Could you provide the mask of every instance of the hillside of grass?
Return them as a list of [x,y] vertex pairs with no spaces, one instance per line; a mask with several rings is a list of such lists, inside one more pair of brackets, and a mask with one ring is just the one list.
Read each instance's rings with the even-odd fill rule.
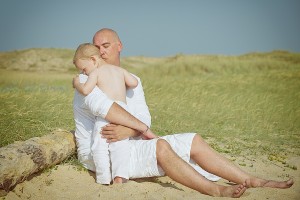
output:
[[[300,156],[300,53],[295,53],[283,51],[274,51],[265,53],[253,53],[237,56],[207,55],[185,55],[179,54],[174,56],[161,58],[137,57],[124,57],[121,61],[122,66],[141,78],[148,106],[152,115],[152,130],[159,135],[173,134],[179,132],[198,132],[211,143],[213,147],[222,152],[228,152],[232,154],[248,154],[265,153],[269,155],[278,155],[283,159],[287,154]],[[0,53],[0,102],[1,106],[0,115],[0,147],[18,140],[25,140],[32,137],[46,134],[55,129],[60,128],[68,130],[74,130],[72,105],[73,91],[71,84],[72,78],[77,72],[72,64],[73,50],[59,49],[29,49],[17,51]]]
[[29,71],[31,72],[36,71],[43,72],[54,71],[61,72],[74,71],[74,66],[72,62],[72,58],[75,51],[67,49],[41,49],[36,48],[32,49],[28,49],[9,52],[0,52],[0,69],[3,69],[19,71]]

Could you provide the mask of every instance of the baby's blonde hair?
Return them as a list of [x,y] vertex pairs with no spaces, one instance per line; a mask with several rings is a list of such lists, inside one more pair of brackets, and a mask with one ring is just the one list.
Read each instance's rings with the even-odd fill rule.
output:
[[74,55],[73,62],[74,62],[79,59],[88,59],[92,57],[90,56],[96,56],[100,57],[100,50],[94,45],[90,43],[82,43],[84,44],[80,44],[77,49]]

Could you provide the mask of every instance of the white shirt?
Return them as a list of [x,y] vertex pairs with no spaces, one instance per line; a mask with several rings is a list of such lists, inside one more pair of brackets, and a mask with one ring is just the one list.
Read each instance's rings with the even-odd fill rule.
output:
[[[113,101],[106,96],[98,87],[95,87],[89,95],[85,96],[81,95],[77,90],[75,93],[73,103],[74,116],[76,128],[75,134],[77,146],[78,159],[84,167],[95,172],[95,165],[91,156],[92,134],[94,127],[96,116],[100,116],[105,117],[113,103]],[[156,140],[131,140],[135,144],[131,150],[131,168],[130,166],[131,174],[130,178],[136,178],[158,176],[162,176],[158,169],[156,154]],[[191,135],[195,134],[179,134],[164,136],[178,155],[186,155],[187,161],[198,172],[209,179],[215,181],[220,179],[220,178],[205,171],[197,165],[190,158],[190,152],[192,140]],[[151,123],[151,117],[147,106],[145,100],[143,89],[139,78],[134,75],[138,80],[138,86],[132,90],[127,90],[127,104],[134,113],[134,116],[150,127]],[[80,82],[85,82],[88,76],[80,75]],[[149,174],[138,174],[141,172],[149,172]],[[139,165],[141,170],[136,170]],[[182,146],[186,146],[188,148],[182,148]],[[179,137],[179,140],[175,139]],[[140,160],[137,163],[136,160]]]

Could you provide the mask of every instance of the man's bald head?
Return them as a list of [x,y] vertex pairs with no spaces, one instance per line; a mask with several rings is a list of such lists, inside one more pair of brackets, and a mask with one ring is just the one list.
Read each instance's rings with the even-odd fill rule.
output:
[[118,35],[114,30],[107,28],[103,28],[96,32],[93,38],[93,43],[95,43],[95,39],[96,40],[103,35],[105,35],[109,36],[114,40],[112,41],[120,42],[120,39]]
[[120,55],[122,48],[122,44],[118,35],[114,30],[107,28],[103,28],[96,32],[93,38],[93,42],[95,46],[97,46],[100,50],[100,55],[104,61],[105,60],[108,63],[113,65],[120,66]]

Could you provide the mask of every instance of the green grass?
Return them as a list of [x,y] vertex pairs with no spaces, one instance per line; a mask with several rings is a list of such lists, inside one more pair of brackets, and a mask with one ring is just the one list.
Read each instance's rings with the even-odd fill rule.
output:
[[[162,58],[131,57],[122,59],[122,65],[142,79],[144,90],[149,108],[152,115],[152,130],[160,135],[182,132],[198,132],[205,138],[210,140],[213,147],[220,151],[234,155],[248,154],[285,155],[300,155],[300,54],[281,51],[267,53],[255,53],[238,56],[190,55],[177,55],[172,57]],[[29,73],[20,67],[11,69],[7,66],[2,68],[0,76],[0,87],[1,107],[0,122],[1,138],[0,147],[18,140],[25,140],[32,137],[49,133],[53,129],[60,128],[70,130],[74,128],[72,105],[73,93],[71,82],[74,73],[70,66],[65,66],[60,69],[48,70],[52,67],[47,66],[42,70],[38,68]],[[22,66],[17,59],[15,66]],[[69,58],[71,63],[72,58],[70,54]],[[38,62],[37,66],[41,66]]]
[[72,105],[72,96],[73,94],[71,84],[72,75],[65,74],[37,73],[31,73],[20,71],[10,71],[0,70],[1,75],[0,76],[0,102],[1,106],[0,113],[0,118],[1,122],[0,127],[1,146],[3,146],[18,140],[25,140],[35,136],[40,136],[46,134],[55,129],[60,128],[69,130],[74,129]]

